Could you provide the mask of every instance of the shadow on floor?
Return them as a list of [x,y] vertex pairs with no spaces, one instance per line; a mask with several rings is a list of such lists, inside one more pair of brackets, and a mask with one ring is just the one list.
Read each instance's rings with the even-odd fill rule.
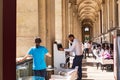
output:
[[96,62],[87,62],[82,64],[83,67],[88,66],[96,66],[97,65]]
[[87,78],[87,76],[88,78],[87,73],[82,73],[82,77],[85,78]]

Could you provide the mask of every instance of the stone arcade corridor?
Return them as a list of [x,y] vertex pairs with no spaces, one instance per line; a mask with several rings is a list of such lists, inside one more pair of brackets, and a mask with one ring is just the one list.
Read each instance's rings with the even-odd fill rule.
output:
[[[118,56],[120,55],[119,50],[119,44],[116,44],[118,40],[119,43],[120,27],[120,0],[17,0],[16,13],[16,20],[17,18],[16,24],[17,28],[16,29],[16,58],[19,58],[24,56],[27,52],[30,47],[34,45],[33,39],[37,36],[38,36],[42,38],[42,44],[40,44],[44,46],[48,49],[52,56],[52,58],[46,58],[47,64],[47,66],[50,65],[54,66],[54,54],[53,46],[54,42],[57,42],[61,44],[65,48],[69,47],[68,46],[69,42],[66,37],[70,34],[74,34],[76,39],[78,39],[84,44],[85,41],[93,42],[99,44],[107,43],[111,48],[111,44],[112,46],[112,51],[113,59],[112,57],[113,65],[113,71],[109,72],[110,71],[106,72],[106,70],[97,69],[94,63],[95,63],[93,58],[89,58],[85,59],[87,63],[83,63],[83,80],[120,80],[119,76],[118,76],[120,72],[118,72],[119,68],[118,62],[119,60]],[[29,76],[32,73],[30,72]]]

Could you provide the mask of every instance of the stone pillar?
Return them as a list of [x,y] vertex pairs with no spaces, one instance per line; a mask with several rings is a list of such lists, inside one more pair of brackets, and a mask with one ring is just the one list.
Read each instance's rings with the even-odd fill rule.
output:
[[105,3],[103,5],[103,33],[105,33],[107,29],[107,15],[106,17],[107,13],[106,6],[107,8],[106,4],[107,2],[106,1],[108,0],[105,0]]
[[96,20],[93,24],[93,33],[94,41],[96,41],[97,33],[97,29],[98,29],[97,25],[97,21]]
[[[72,16],[71,14],[72,18],[71,22],[72,20],[71,24],[72,22],[71,29],[71,33],[76,34],[74,33],[75,25],[75,14],[73,10],[73,7],[72,10]],[[73,4],[73,6],[74,6],[74,5]]]
[[2,11],[3,7],[3,0],[0,0],[0,80],[3,80],[2,76],[3,78],[2,71],[3,73],[2,65],[3,65],[2,61],[3,57],[2,59],[3,55],[2,57],[3,53],[3,40],[2,42],[3,38],[2,34],[3,36],[2,32],[3,34],[2,29],[2,22],[3,14],[2,16],[3,11],[2,13],[3,9]]
[[104,30],[103,31],[104,28],[104,21],[103,23],[104,19],[104,15],[103,17],[104,13],[103,10],[103,6],[101,6],[101,11],[102,21],[102,25],[101,23],[102,27],[102,31],[101,31],[103,34]]
[[82,29],[81,31],[82,27],[80,24],[79,20],[77,18],[77,14],[75,14],[74,22],[75,22],[74,28],[74,32],[77,38],[81,41],[82,41]]
[[68,6],[69,6],[68,14],[69,18],[68,17],[69,23],[68,21],[69,27],[69,33],[73,33],[73,31],[72,27],[74,23],[73,22],[73,9],[72,11],[73,4],[71,3],[70,2]]
[[102,34],[101,33],[101,25],[100,22],[101,24],[100,19],[100,10],[98,13],[98,35]]
[[62,26],[63,30],[62,28],[63,32],[62,39],[63,37],[62,43],[64,47],[67,47],[68,46],[68,42],[67,37],[69,33],[69,32],[68,28],[69,30],[68,22],[68,4],[69,0],[62,0],[62,15],[63,13],[62,20]]
[[93,37],[95,37],[95,27],[96,29],[95,25],[95,21],[93,24]]
[[119,17],[118,15],[119,19],[119,21],[118,19],[119,23],[119,28],[120,26],[120,0],[118,0],[118,11]]
[[99,30],[100,32],[99,28],[100,24],[99,26],[99,14],[96,18],[95,28],[96,26],[95,30],[96,32],[96,36],[100,35],[99,34]]
[[76,17],[76,13],[74,11],[73,16],[73,27],[72,25],[73,33],[76,37],[77,35],[77,22]]
[[109,8],[110,6],[109,11],[109,27],[112,28],[116,26],[115,23],[116,23],[115,18],[115,12],[116,14],[115,9],[115,5],[116,7],[114,0],[109,0]]
[[71,30],[70,32],[71,27],[70,29],[71,25],[71,3],[68,3],[68,31],[70,34]]
[[42,39],[42,45],[46,46],[46,39],[47,35],[46,37],[47,32],[46,23],[46,0],[38,0],[38,27],[39,35]]
[[70,14],[70,33],[74,34],[73,33],[73,27],[74,21],[73,14],[73,10],[72,9],[73,5],[71,3]]
[[110,28],[110,23],[109,25],[110,21],[110,12],[109,14],[110,10],[110,1],[112,0],[108,1],[110,0],[107,0],[106,7],[107,13],[106,11],[107,21],[107,30],[111,29]]
[[55,40],[60,43],[62,43],[62,0],[55,0]]
[[[46,34],[46,46],[51,54],[53,53],[53,44],[55,40],[54,38],[55,36],[55,24],[54,26],[55,22],[55,10],[54,12],[55,8],[55,3],[54,2],[56,1],[52,0],[46,0],[46,22],[47,20],[46,24],[47,22],[46,27],[46,31],[47,29]],[[53,62],[52,58],[46,58],[47,60],[47,64],[49,65],[53,63],[52,60]]]
[[118,27],[118,22],[119,24],[118,20],[119,16],[117,15],[119,15],[118,10],[118,4],[117,0],[114,0],[113,11],[114,12],[113,15],[114,15],[113,18],[113,27]]
[[96,25],[95,23],[96,27],[95,25],[96,29],[95,28],[96,31],[96,37],[98,37],[99,33],[99,17],[97,15],[96,20]]
[[17,52],[16,57],[24,56],[27,52],[30,47],[33,46],[34,46],[34,40],[35,36],[38,36],[38,1],[36,0],[29,0],[31,1],[27,0],[17,0],[17,10],[16,8],[17,12],[17,29],[16,27],[17,31],[16,36],[17,42],[16,40],[17,44],[16,43],[17,48],[16,46]]

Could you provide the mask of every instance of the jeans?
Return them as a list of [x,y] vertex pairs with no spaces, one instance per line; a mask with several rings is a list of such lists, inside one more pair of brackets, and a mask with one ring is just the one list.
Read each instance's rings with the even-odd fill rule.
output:
[[44,70],[33,70],[33,75],[36,76],[44,77],[45,79],[46,80],[46,76],[47,74],[46,69],[42,69]]
[[74,67],[78,66],[78,76],[77,80],[82,80],[82,61],[83,55],[79,55],[81,56],[75,56],[74,60],[73,58],[73,63],[72,68],[76,68]]

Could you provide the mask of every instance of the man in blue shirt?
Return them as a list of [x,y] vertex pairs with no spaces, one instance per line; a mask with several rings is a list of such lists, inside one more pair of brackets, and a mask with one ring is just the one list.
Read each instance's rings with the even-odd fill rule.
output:
[[32,56],[33,58],[33,72],[34,76],[46,77],[46,63],[44,58],[46,54],[48,57],[51,57],[51,55],[48,51],[47,48],[43,47],[45,46],[40,46],[41,40],[40,38],[36,38],[35,41],[36,46],[31,48],[30,49],[28,52],[29,53],[25,55],[24,58],[23,58],[17,62],[21,62],[24,61],[27,57]]

